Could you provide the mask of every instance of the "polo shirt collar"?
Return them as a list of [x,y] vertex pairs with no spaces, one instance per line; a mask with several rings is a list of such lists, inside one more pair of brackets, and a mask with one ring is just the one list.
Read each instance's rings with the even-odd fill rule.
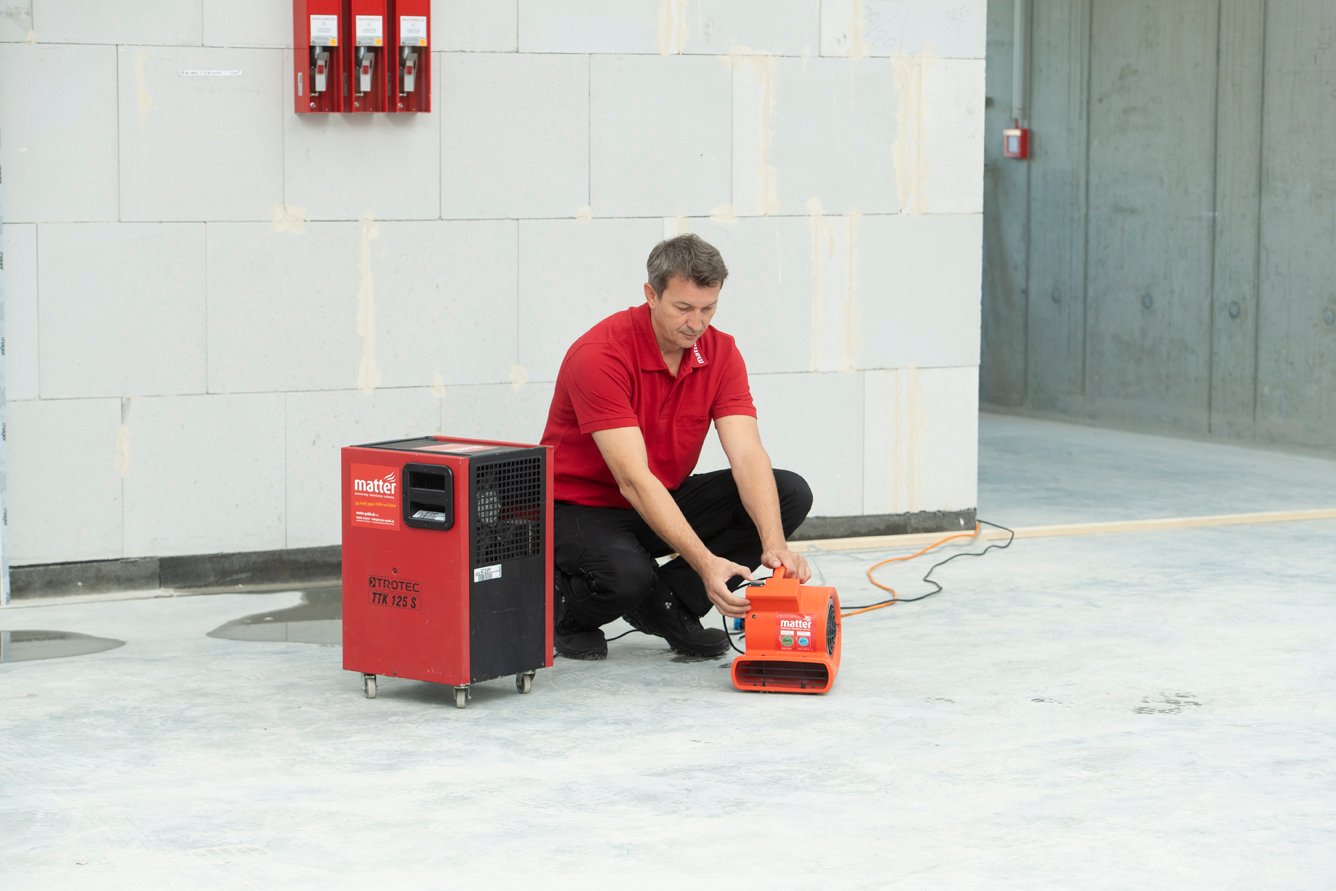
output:
[[[632,310],[633,324],[636,346],[641,369],[648,371],[667,370],[667,366],[659,347],[651,322],[648,303],[644,303]],[[709,362],[702,345],[704,335],[684,354],[682,370],[707,366]]]

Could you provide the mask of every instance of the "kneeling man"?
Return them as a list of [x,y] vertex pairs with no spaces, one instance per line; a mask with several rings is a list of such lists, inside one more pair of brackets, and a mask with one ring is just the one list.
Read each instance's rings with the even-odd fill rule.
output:
[[[718,657],[730,648],[722,628],[704,628],[699,620],[714,606],[725,616],[743,616],[749,602],[732,590],[758,566],[781,567],[804,582],[811,576],[805,559],[788,548],[787,539],[806,517],[813,498],[806,482],[794,472],[773,469],[759,436],[745,365],[732,337],[710,326],[728,272],[718,251],[693,234],[660,242],[648,255],[645,303],[605,318],[572,344],[561,365],[542,442],[555,448],[556,652],[567,659],[602,659],[608,654],[602,626],[621,616],[639,631],[663,637],[677,653]],[[712,420],[731,469],[692,475]],[[661,567],[654,558],[678,555]]]

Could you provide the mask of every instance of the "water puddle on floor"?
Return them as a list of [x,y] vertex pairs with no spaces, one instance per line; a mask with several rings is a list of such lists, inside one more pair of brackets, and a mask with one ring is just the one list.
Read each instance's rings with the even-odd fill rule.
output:
[[209,637],[232,640],[308,643],[322,645],[341,645],[341,587],[336,585],[301,591],[303,602],[290,608],[251,615],[229,622],[208,633]]
[[1203,705],[1192,692],[1168,693],[1161,692],[1158,698],[1142,697],[1143,705],[1132,709],[1133,713],[1161,715],[1179,714],[1186,708],[1195,708]]
[[6,663],[86,655],[103,652],[123,646],[124,641],[71,632],[47,630],[0,631],[0,663]]

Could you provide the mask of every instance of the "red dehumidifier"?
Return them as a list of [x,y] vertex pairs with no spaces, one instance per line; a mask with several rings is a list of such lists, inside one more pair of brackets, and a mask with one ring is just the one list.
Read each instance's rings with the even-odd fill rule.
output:
[[378,675],[452,685],[457,708],[466,707],[472,684],[512,674],[520,693],[529,693],[537,669],[553,665],[552,518],[553,465],[550,447],[434,436],[342,448],[342,623],[344,669],[361,673],[366,697],[376,697]]

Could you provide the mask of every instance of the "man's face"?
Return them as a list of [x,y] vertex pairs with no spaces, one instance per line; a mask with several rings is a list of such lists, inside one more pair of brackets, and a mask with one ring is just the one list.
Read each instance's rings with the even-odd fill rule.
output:
[[645,294],[650,307],[651,321],[661,350],[677,349],[686,350],[691,348],[708,327],[716,309],[721,286],[703,287],[682,276],[675,276],[669,281],[661,295],[657,295],[649,284],[645,284]]

